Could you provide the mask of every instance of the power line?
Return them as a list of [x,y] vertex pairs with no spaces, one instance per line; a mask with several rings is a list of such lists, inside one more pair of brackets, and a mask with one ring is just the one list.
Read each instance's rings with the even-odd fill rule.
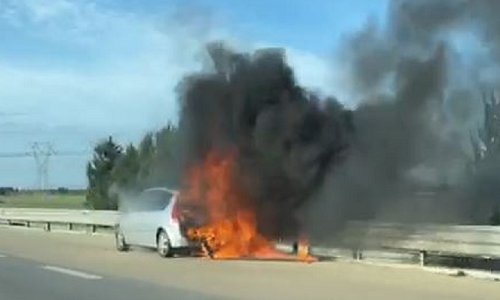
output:
[[32,156],[32,154],[28,152],[11,152],[9,153],[0,153],[0,158],[12,158],[23,157],[27,157]]
[[[51,156],[60,157],[67,157],[76,156],[74,157],[81,156],[88,156],[90,152],[86,151],[57,151]],[[16,158],[29,157],[33,157],[33,152],[6,152],[4,153],[0,153],[0,158]]]
[[40,190],[43,198],[45,198],[45,192],[49,187],[49,167],[50,159],[54,157],[89,157],[91,153],[87,150],[74,150],[56,151],[52,143],[44,142],[36,142],[32,144],[31,151],[0,152],[0,159],[27,158],[34,158],[36,165],[36,188]]

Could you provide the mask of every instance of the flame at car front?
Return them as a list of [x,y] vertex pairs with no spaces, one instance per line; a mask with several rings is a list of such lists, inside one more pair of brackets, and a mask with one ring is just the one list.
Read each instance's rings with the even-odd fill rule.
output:
[[271,259],[288,259],[308,261],[315,260],[308,253],[297,256],[291,256],[276,250],[274,242],[259,232],[256,217],[256,208],[252,206],[251,196],[247,194],[237,180],[242,172],[237,162],[237,152],[233,151],[225,155],[211,151],[202,164],[193,168],[187,179],[186,188],[181,191],[181,201],[188,203],[195,203],[204,207],[207,213],[208,221],[206,225],[200,227],[188,229],[187,234],[188,238],[201,244],[205,256],[215,259],[248,258]]

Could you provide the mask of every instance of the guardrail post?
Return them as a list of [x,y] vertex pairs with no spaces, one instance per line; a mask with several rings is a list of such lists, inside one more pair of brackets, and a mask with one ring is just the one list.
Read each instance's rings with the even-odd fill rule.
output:
[[419,253],[419,262],[421,267],[425,266],[425,262],[427,255],[426,251],[421,250]]
[[361,249],[353,249],[352,252],[353,259],[358,260],[356,261],[361,260],[363,259],[363,254]]
[[48,221],[45,225],[45,231],[51,231],[51,223],[49,222]]
[[30,228],[31,227],[30,224],[31,226],[30,221],[26,221],[26,227]]
[[88,224],[87,227],[87,233],[95,233],[97,230],[97,225],[92,224]]
[[73,223],[69,223],[68,226],[69,231],[72,231],[73,229]]
[[298,241],[294,241],[292,245],[292,252],[294,255],[298,255],[299,249],[299,245]]

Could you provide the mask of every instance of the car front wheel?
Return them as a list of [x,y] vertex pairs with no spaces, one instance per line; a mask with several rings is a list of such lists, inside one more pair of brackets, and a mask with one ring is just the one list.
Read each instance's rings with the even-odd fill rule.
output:
[[115,242],[117,250],[121,252],[124,252],[129,250],[129,246],[126,242],[125,236],[124,235],[119,228],[118,228],[115,233]]
[[172,255],[172,249],[171,245],[170,240],[167,233],[163,230],[160,230],[157,236],[157,250],[158,254],[162,257],[171,257]]

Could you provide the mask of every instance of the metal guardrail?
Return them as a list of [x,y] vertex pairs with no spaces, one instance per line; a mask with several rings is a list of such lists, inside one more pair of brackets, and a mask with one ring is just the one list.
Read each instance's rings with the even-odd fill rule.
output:
[[48,231],[52,230],[54,227],[61,228],[68,230],[79,230],[84,229],[90,232],[95,232],[100,228],[111,229],[118,223],[120,213],[116,211],[75,210],[67,209],[40,209],[18,208],[0,208],[0,221],[12,225],[19,225],[29,227],[42,227]]
[[[350,223],[342,233],[338,234],[333,244],[311,245],[311,253],[319,256],[330,257],[350,257],[356,259],[362,259],[372,257],[387,260],[398,260],[405,259],[414,261],[416,257],[421,264],[425,264],[427,254],[460,257],[476,257],[486,259],[500,259],[500,227],[488,226],[466,226],[385,224],[379,223]],[[84,230],[88,232],[95,232],[99,229],[113,229],[119,220],[120,212],[112,211],[53,209],[0,208],[0,221],[10,225],[20,225],[30,227],[41,227],[48,231],[53,229],[74,230]]]
[[373,261],[405,263],[417,263],[423,266],[430,264],[440,265],[447,261],[452,264],[468,265],[464,268],[485,268],[489,270],[498,269],[500,258],[500,227],[492,226],[465,226],[443,225],[417,224],[412,225],[401,224],[365,223],[354,222],[349,224],[343,232],[337,234],[333,243],[326,243],[322,245],[312,245],[311,250],[312,254],[320,257],[335,258],[347,257],[356,260],[369,260]]
[[344,237],[341,243],[358,249],[371,250],[416,251],[424,255],[428,254],[458,256],[473,256],[488,259],[500,259],[500,227],[492,226],[462,226],[440,225],[418,224],[413,225],[391,224],[371,224],[355,223],[348,227],[342,235]]

